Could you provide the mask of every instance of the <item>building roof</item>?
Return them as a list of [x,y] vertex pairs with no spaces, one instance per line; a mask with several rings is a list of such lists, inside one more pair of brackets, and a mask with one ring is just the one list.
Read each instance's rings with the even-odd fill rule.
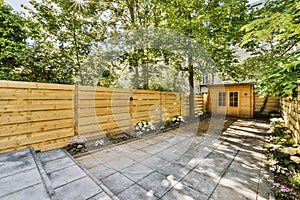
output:
[[207,85],[205,86],[210,87],[216,87],[225,86],[223,87],[228,86],[234,86],[249,85],[255,85],[255,82],[249,82],[245,83],[235,83],[221,84]]

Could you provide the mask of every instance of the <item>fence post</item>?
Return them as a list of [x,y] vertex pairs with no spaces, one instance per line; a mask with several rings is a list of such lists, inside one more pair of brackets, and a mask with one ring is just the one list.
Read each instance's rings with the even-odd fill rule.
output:
[[180,95],[179,101],[180,105],[180,116],[182,116],[183,118],[182,111],[182,96],[180,91],[179,95]]
[[78,112],[79,98],[78,94],[79,86],[78,84],[75,84],[75,92],[74,97],[75,95],[74,102],[74,107],[73,105],[74,111],[74,135],[77,136],[79,135],[78,130]]
[[163,119],[162,118],[163,107],[162,102],[162,91],[160,91],[160,121],[161,123]]

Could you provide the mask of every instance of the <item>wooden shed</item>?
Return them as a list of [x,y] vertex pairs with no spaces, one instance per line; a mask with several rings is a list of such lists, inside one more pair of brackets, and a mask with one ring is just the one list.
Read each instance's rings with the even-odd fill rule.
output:
[[253,118],[254,110],[254,83],[244,83],[242,84],[233,84],[211,85],[208,86],[208,104],[207,110],[214,115],[223,115],[236,117],[249,118]]

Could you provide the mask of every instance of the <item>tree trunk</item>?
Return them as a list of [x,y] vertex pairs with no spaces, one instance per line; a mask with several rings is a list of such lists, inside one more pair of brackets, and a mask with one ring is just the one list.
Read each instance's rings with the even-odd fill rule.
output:
[[144,90],[148,90],[149,89],[148,78],[148,67],[149,66],[145,65],[144,59],[141,59],[142,66],[143,80],[143,88]]
[[188,76],[189,82],[189,87],[190,91],[189,100],[189,112],[191,117],[194,117],[195,113],[194,104],[194,71],[192,62],[192,58],[190,55],[188,58],[188,66],[189,78]]
[[138,71],[139,68],[137,64],[135,67],[134,65],[135,72],[135,76],[134,85],[135,89],[138,89],[139,87],[139,69]]

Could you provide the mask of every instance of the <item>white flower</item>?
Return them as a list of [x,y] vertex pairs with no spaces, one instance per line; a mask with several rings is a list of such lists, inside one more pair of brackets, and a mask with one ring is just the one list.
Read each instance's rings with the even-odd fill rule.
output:
[[103,146],[104,145],[104,141],[102,140],[97,140],[95,143],[96,148],[98,146]]

